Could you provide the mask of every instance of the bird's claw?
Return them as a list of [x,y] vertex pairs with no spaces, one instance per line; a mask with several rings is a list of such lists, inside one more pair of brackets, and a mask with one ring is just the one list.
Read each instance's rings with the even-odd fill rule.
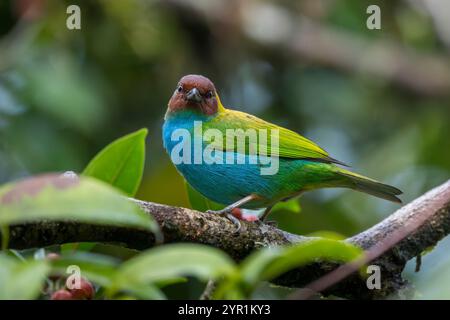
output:
[[278,225],[277,221],[272,220],[270,221],[264,221],[264,223],[268,225],[273,227],[277,227]]
[[211,214],[213,214],[225,216],[226,214],[230,214],[231,212],[232,211],[228,210],[225,208],[226,209],[218,210],[207,210],[206,213]]
[[234,233],[238,233],[240,231],[241,227],[241,222],[235,217],[231,214],[229,214],[229,213],[224,216],[228,219],[235,225],[236,229],[234,232]]
[[239,232],[241,228],[241,224],[239,220],[235,217],[233,216],[229,210],[220,210],[216,211],[212,210],[207,210],[206,213],[213,214],[215,214],[226,217],[229,220],[236,226],[236,230],[233,232],[235,233]]
[[278,225],[279,224],[275,221],[274,220],[268,221],[262,220],[260,219],[255,221],[260,225],[264,225],[262,224],[268,225],[272,227],[277,227]]

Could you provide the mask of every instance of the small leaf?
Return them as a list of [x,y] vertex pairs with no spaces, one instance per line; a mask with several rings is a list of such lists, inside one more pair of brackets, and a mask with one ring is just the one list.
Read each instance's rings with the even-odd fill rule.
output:
[[235,271],[235,267],[234,263],[226,254],[219,250],[208,246],[191,244],[174,244],[158,247],[147,251],[124,263],[119,270],[117,277],[117,286],[122,287],[127,284],[155,283],[179,277],[188,276],[192,276],[204,281],[211,279],[217,279],[223,276],[229,275]]
[[295,198],[287,201],[283,201],[279,202],[273,207],[272,212],[278,211],[280,210],[287,211],[298,214],[299,213],[301,212],[301,207],[299,202],[297,198]]
[[136,194],[142,178],[145,159],[145,139],[147,135],[147,129],[142,129],[130,134],[129,134],[114,141],[107,146],[96,155],[90,162],[84,170],[83,175],[94,177],[108,183],[125,192],[128,196],[132,197]]
[[50,267],[46,261],[40,260],[34,260],[23,262],[8,256],[0,252],[0,300],[24,300],[33,299],[38,297],[45,281],[46,277],[50,270]]
[[47,174],[26,179],[18,182],[12,183],[0,188],[0,225],[7,225],[25,223],[40,220],[51,220],[58,221],[69,220],[94,224],[133,227],[150,230],[154,232],[158,230],[157,225],[150,215],[144,213],[136,204],[131,202],[122,194],[110,186],[100,181],[88,177],[72,178],[56,174]]
[[224,208],[225,206],[222,205],[214,202],[208,199],[201,194],[192,187],[189,183],[185,181],[185,184],[188,197],[190,204],[192,209],[203,212],[205,212],[208,210],[219,210]]

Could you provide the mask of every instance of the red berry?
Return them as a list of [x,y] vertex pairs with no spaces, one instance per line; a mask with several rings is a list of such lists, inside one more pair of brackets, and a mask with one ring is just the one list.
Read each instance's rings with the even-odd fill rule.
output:
[[51,300],[73,300],[74,298],[71,292],[68,291],[64,289],[62,289],[53,293],[51,297]]
[[78,289],[69,289],[70,293],[71,293],[74,299],[86,299],[90,300],[94,298],[95,290],[92,284],[87,280],[81,277],[80,282],[80,288]]

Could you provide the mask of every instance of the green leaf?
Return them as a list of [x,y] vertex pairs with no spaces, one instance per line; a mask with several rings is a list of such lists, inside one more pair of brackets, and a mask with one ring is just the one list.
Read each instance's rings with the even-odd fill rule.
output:
[[8,256],[13,257],[20,261],[25,262],[26,260],[26,258],[21,254],[23,253],[17,250],[11,249],[9,249],[4,252],[8,255]]
[[103,255],[85,252],[76,252],[71,254],[63,255],[59,258],[51,261],[52,269],[52,273],[57,273],[63,275],[69,275],[66,271],[69,266],[77,265],[80,268],[81,276],[97,283],[105,287],[109,287],[112,283],[119,265],[119,260]]
[[8,248],[9,244],[10,235],[9,230],[9,226],[1,224],[0,224],[1,242],[1,250],[5,250]]
[[50,271],[50,267],[46,261],[40,260],[34,260],[23,262],[4,254],[0,253],[0,300],[25,300],[37,298],[39,296],[47,275]]
[[165,295],[163,293],[160,289],[153,285],[147,284],[135,284],[127,283],[122,286],[121,291],[122,292],[126,294],[130,294],[131,295],[138,298],[148,300],[161,300],[166,299]]
[[[64,255],[57,259],[52,261],[52,274],[68,275],[67,270],[68,266],[78,266],[80,270],[80,275],[102,286],[107,296],[114,299],[114,292],[116,287],[114,282],[117,276],[118,271],[120,267],[120,260],[105,255],[86,252],[75,252],[75,253]],[[121,292],[130,294],[141,299],[165,299],[165,297],[161,291],[153,284],[143,284],[123,283],[120,288]],[[176,281],[175,279],[171,279],[171,281]]]
[[192,187],[189,183],[185,181],[185,184],[188,197],[190,204],[192,209],[203,212],[205,212],[208,210],[220,210],[226,207],[222,205],[214,202],[208,199],[201,194]]
[[61,253],[65,254],[66,253],[72,253],[76,251],[90,251],[98,244],[94,242],[83,242],[81,243],[70,243],[62,244],[60,248],[61,252]]
[[136,204],[131,202],[122,194],[110,186],[100,181],[87,177],[75,178],[54,174],[47,174],[26,179],[18,182],[12,183],[0,188],[0,225],[7,225],[24,223],[42,220],[51,220],[58,221],[69,220],[94,224],[133,227],[157,232],[157,225],[150,215],[144,213]]
[[338,241],[330,239],[319,239],[285,248],[280,254],[280,255],[270,262],[261,274],[261,278],[267,280],[272,279],[294,268],[309,264],[318,260],[324,261],[341,262],[343,263],[348,262],[357,258],[362,254],[362,249],[348,243],[342,241]]
[[315,239],[307,242],[291,246],[283,247],[273,247],[264,249],[254,253],[248,257],[241,263],[238,276],[234,277],[227,283],[223,283],[216,291],[216,297],[223,298],[231,298],[230,293],[234,291],[243,289],[248,296],[260,282],[273,279],[292,269],[306,265],[319,260],[325,261],[342,262],[347,262],[357,258],[363,253],[361,249],[345,242],[327,239]]
[[128,196],[132,197],[136,194],[142,178],[144,168],[145,156],[145,139],[147,135],[147,129],[142,129],[130,134],[129,134],[114,141],[107,146],[102,150],[92,159],[83,172],[83,175],[94,177],[108,183],[125,192]]
[[189,244],[172,244],[159,247],[147,251],[124,263],[119,270],[116,281],[117,287],[121,287],[132,284],[155,283],[178,277],[188,276],[192,276],[204,281],[211,279],[217,279],[235,272],[235,264],[225,253],[215,248],[203,245]]
[[156,281],[155,283],[156,287],[161,288],[172,285],[181,283],[185,283],[189,280],[185,277],[172,277],[174,278],[169,278],[165,279],[162,281]]
[[301,207],[299,202],[297,198],[295,198],[288,201],[283,201],[279,202],[273,207],[272,212],[279,211],[287,211],[298,214],[299,213],[301,212]]

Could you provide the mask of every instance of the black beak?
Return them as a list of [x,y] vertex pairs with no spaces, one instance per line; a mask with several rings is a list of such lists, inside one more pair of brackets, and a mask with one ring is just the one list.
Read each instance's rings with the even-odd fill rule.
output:
[[193,102],[199,103],[203,100],[201,95],[197,88],[194,88],[190,90],[186,95],[187,100]]

